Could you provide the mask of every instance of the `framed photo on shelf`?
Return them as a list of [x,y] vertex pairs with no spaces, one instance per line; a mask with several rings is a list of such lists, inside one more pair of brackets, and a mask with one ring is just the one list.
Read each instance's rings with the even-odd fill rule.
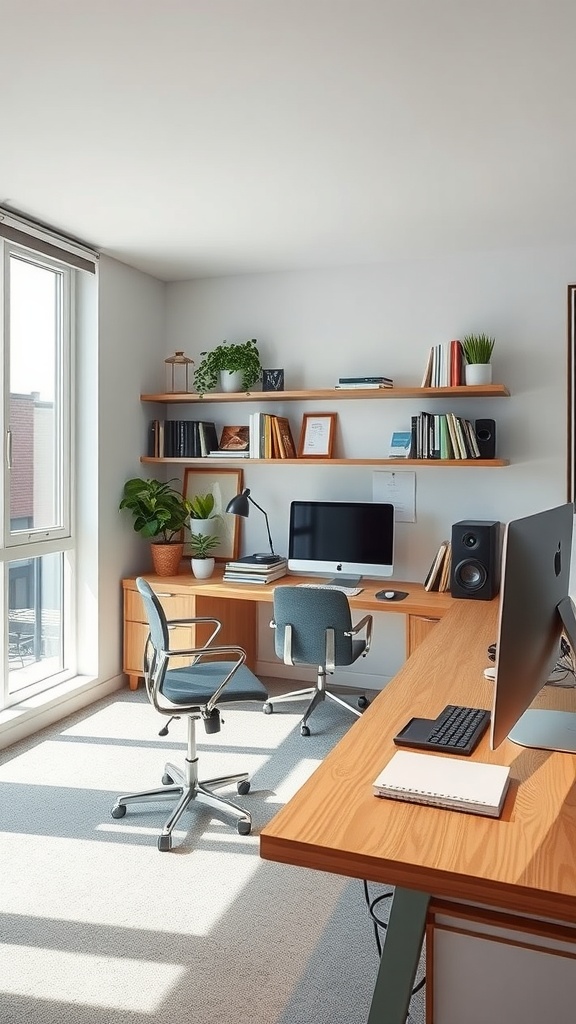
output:
[[332,458],[337,413],[308,413],[303,416],[298,452],[298,457],[316,458]]
[[[215,531],[220,539],[220,544],[211,551],[217,561],[235,560],[239,557],[240,545],[240,517],[224,511],[230,500],[243,489],[243,469],[204,469],[190,467],[185,469],[183,491],[184,497],[190,499],[197,495],[213,494],[215,500],[214,511],[222,517],[216,521]],[[184,554],[190,556],[189,532],[186,528]]]

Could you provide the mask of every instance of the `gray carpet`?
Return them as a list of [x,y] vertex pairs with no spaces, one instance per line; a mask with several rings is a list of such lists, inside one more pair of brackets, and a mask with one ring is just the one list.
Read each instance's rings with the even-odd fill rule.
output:
[[[185,723],[174,722],[167,738],[156,735],[164,722],[151,708],[142,691],[124,690],[30,739],[3,751],[0,760],[0,1014],[3,1024],[145,1024],[152,1019],[174,1024],[365,1024],[378,965],[378,952],[361,882],[260,860],[257,833],[309,775],[353,720],[329,701],[313,716],[311,738],[301,738],[298,727],[302,703],[281,703],[270,717],[263,715],[258,705],[239,705],[224,712],[225,723],[219,735],[206,736],[201,726],[198,731],[201,777],[246,770],[252,774],[252,792],[241,800],[253,814],[253,834],[244,838],[205,812],[186,815],[180,824],[173,853],[159,854],[155,843],[168,810],[136,808],[120,820],[111,819],[110,808],[117,794],[158,785],[165,759],[183,760]],[[423,992],[412,1001],[410,1021],[423,1021]],[[371,886],[372,896],[385,891],[383,887]],[[388,899],[378,909],[385,917]]]

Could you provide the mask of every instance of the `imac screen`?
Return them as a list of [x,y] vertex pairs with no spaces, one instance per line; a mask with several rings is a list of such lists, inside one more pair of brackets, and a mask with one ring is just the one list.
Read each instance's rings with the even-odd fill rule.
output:
[[504,536],[499,624],[497,641],[495,686],[490,739],[491,749],[496,749],[507,737],[523,746],[576,752],[576,713],[528,708],[535,696],[546,683],[560,655],[560,638],[564,631],[573,648],[576,642],[576,623],[573,606],[568,593],[569,585],[574,506],[568,503],[509,523]]
[[391,503],[344,501],[292,501],[290,512],[289,541],[289,569],[305,573],[332,573],[339,581],[341,576],[385,578],[390,577],[393,571],[394,525],[394,507]]

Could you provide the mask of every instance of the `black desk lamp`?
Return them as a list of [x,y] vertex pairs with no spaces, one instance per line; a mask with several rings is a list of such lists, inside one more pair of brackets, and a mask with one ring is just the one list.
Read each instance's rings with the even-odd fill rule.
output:
[[226,512],[242,517],[247,518],[249,514],[249,503],[251,503],[264,514],[270,549],[270,554],[264,553],[257,553],[252,556],[256,561],[265,564],[271,564],[278,561],[279,557],[274,551],[269,526],[267,513],[252,497],[250,493],[250,489],[246,488],[243,491],[231,499],[226,508]]

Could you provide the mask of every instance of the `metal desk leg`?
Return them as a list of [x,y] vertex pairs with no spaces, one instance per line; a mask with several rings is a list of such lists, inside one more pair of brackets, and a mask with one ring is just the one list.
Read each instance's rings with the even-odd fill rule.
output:
[[400,888],[395,888],[381,959],[367,1024],[405,1024],[424,937],[427,911],[430,895],[422,892]]

